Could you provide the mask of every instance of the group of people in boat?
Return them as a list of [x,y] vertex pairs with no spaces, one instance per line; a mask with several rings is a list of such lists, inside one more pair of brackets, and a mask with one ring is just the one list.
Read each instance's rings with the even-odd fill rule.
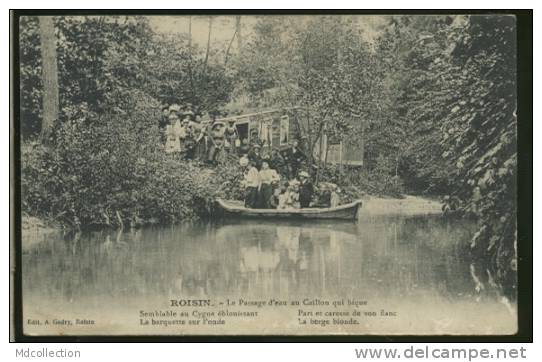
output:
[[310,206],[314,191],[314,187],[309,174],[305,171],[299,172],[299,177],[284,181],[276,170],[270,167],[269,161],[262,161],[259,170],[257,167],[257,163],[247,157],[241,157],[240,162],[241,166],[244,167],[244,176],[242,182],[245,192],[244,205],[249,208],[270,209],[305,208]]
[[243,176],[242,185],[245,191],[244,204],[246,208],[271,209],[294,209],[314,207],[337,207],[340,203],[339,190],[337,186],[332,184],[328,187],[320,187],[319,191],[312,181],[312,177],[307,171],[303,170],[306,158],[303,152],[299,149],[298,141],[294,140],[289,148],[282,152],[275,150],[269,154],[259,155],[258,151],[261,147],[255,146],[252,153],[240,157],[240,164],[243,169]]
[[223,155],[229,155],[238,160],[243,170],[242,186],[245,192],[244,202],[245,207],[267,209],[308,208],[312,206],[323,207],[331,207],[339,205],[339,198],[336,190],[328,190],[326,195],[318,201],[314,202],[315,190],[312,180],[312,176],[305,170],[307,158],[296,138],[285,148],[271,147],[259,138],[257,133],[251,134],[250,139],[239,137],[237,130],[233,121],[225,123],[217,120],[216,114],[209,114],[210,121],[202,121],[200,116],[195,115],[189,104],[183,107],[176,104],[162,108],[162,117],[159,125],[162,130],[165,153],[180,154],[183,159],[190,160],[198,160],[211,165],[216,165],[220,159],[224,159]]

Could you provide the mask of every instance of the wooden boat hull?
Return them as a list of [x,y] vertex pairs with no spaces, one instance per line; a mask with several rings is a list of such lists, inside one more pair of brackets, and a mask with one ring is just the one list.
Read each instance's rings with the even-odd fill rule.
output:
[[357,200],[351,203],[332,208],[315,208],[293,209],[254,209],[246,208],[242,205],[219,199],[217,201],[217,211],[226,217],[249,218],[274,219],[330,219],[357,220],[358,212],[362,205],[361,200]]

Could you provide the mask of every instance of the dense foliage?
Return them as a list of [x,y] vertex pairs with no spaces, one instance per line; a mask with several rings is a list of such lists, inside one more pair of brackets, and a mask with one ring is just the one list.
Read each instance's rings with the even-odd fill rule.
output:
[[516,110],[515,21],[514,17],[502,17],[495,19],[488,17],[470,17],[468,27],[459,28],[453,33],[457,46],[452,52],[454,59],[447,79],[440,78],[455,90],[455,101],[446,103],[447,116],[443,120],[443,139],[441,143],[445,150],[442,156],[453,169],[450,174],[451,204],[457,203],[459,208],[476,216],[479,223],[479,229],[472,239],[472,248],[488,263],[477,271],[482,275],[487,275],[489,285],[494,281],[497,285],[514,286],[516,282],[517,245],[516,226],[517,128]]
[[[473,270],[478,280],[510,291],[515,284],[516,246],[516,119],[515,18],[504,16],[385,16],[371,41],[363,31],[363,17],[281,17],[267,16],[258,18],[251,36],[237,57],[213,48],[201,49],[184,37],[170,38],[154,33],[144,17],[55,17],[61,112],[46,147],[34,139],[41,127],[42,93],[39,27],[36,18],[23,17],[20,24],[21,100],[23,207],[28,214],[57,219],[74,226],[158,222],[169,222],[210,212],[211,201],[217,196],[238,199],[242,197],[237,166],[208,168],[164,154],[158,128],[161,103],[191,103],[196,113],[213,112],[245,96],[247,108],[303,106],[307,115],[300,124],[310,161],[318,164],[317,180],[338,183],[349,199],[360,194],[401,196],[404,192],[442,196],[447,211],[475,218],[479,227],[472,239]],[[313,154],[322,133],[353,147],[363,141],[364,167],[329,166]]]
[[[144,17],[92,17],[55,17],[60,99],[61,121],[69,120],[66,109],[83,105],[91,112],[106,113],[118,108],[117,101],[123,97],[110,97],[123,91],[137,89],[163,103],[191,103],[197,113],[216,109],[228,102],[233,86],[233,79],[218,62],[205,59],[203,50],[194,46],[188,48],[184,39],[172,40],[154,33]],[[21,96],[21,125],[23,137],[28,138],[37,134],[41,127],[41,107],[43,87],[41,80],[41,62],[38,20],[34,17],[22,17],[20,21]]]
[[22,147],[22,197],[24,209],[30,214],[58,220],[73,226],[136,224],[151,222],[169,222],[209,211],[209,202],[220,189],[221,177],[209,178],[209,170],[203,170],[195,164],[185,163],[164,154],[158,124],[162,102],[191,102],[197,111],[213,110],[228,101],[231,88],[231,79],[220,66],[203,60],[202,51],[197,49],[179,49],[181,45],[154,34],[143,17],[69,17],[55,18],[61,112],[47,147],[33,139],[40,131],[43,87],[41,80],[41,63],[38,22],[36,18],[22,17],[21,22],[21,120],[22,136],[27,140]]
[[166,157],[157,146],[159,138],[158,127],[152,124],[156,115],[148,114],[141,106],[150,100],[132,94],[134,108],[129,112],[100,115],[86,109],[77,109],[69,114],[69,121],[60,123],[54,131],[55,147],[47,148],[36,142],[28,142],[22,150],[23,207],[31,213],[43,213],[52,218],[59,218],[73,225],[120,224],[119,218],[138,222],[138,218],[145,219],[173,220],[191,213],[190,196],[195,190],[188,175],[192,172],[190,166]]
[[[246,45],[245,54],[251,55],[241,58],[238,66],[242,89],[248,94],[253,106],[280,105],[287,107],[298,106],[306,110],[300,125],[308,157],[316,156],[313,161],[320,171],[329,166],[321,161],[327,159],[318,143],[324,134],[335,141],[341,141],[348,145],[359,144],[360,139],[366,138],[365,128],[384,126],[387,98],[385,97],[384,68],[379,64],[380,59],[365,39],[357,17],[344,17],[340,20],[331,16],[321,16],[302,20],[286,17],[265,17],[257,23],[253,40]],[[363,178],[377,188],[379,184],[394,185],[385,179],[395,177],[393,164],[383,161],[378,164],[379,170],[371,175],[380,175],[382,167],[390,165],[383,179]],[[374,155],[374,162],[368,162],[371,172],[380,155]],[[401,190],[395,187],[390,194],[398,194]],[[362,173],[354,172],[354,177],[364,177]]]
[[176,103],[181,104],[189,103],[193,105],[194,110],[198,115],[210,111],[215,111],[229,101],[234,87],[233,78],[228,73],[223,64],[217,62],[213,63],[206,62],[201,50],[195,47],[187,47],[183,39],[170,39],[163,37],[157,37],[157,41],[149,44],[148,54],[143,65],[142,74],[144,81],[144,89],[156,98],[168,104]]
[[478,268],[479,279],[494,285],[515,286],[516,244],[516,119],[515,18],[509,17],[472,16],[451,18],[443,17],[413,23],[404,18],[396,18],[387,37],[388,44],[404,33],[411,50],[402,53],[396,50],[399,44],[390,44],[398,58],[396,72],[403,73],[401,90],[395,98],[397,114],[409,137],[409,144],[404,146],[401,164],[401,174],[412,188],[429,191],[445,196],[446,210],[474,216],[478,220],[479,229],[472,239],[472,250],[484,260],[491,262]]
[[[149,29],[144,19],[140,18],[121,19],[112,17],[106,21],[104,17],[64,17],[55,19],[55,29],[57,41],[57,59],[59,80],[61,120],[65,120],[67,115],[63,111],[71,107],[83,105],[93,112],[103,112],[114,106],[115,99],[108,98],[110,92],[136,85],[141,72],[139,66],[144,56],[144,45],[149,39]],[[21,85],[21,124],[24,137],[34,136],[41,128],[41,106],[43,87],[41,83],[41,63],[38,20],[34,17],[22,17],[20,23]]]
[[240,199],[239,179],[241,172],[235,167],[220,168],[212,170],[203,168],[198,163],[181,161],[176,155],[165,154],[161,145],[159,131],[155,121],[157,114],[149,114],[147,109],[160,109],[147,104],[152,100],[139,93],[133,93],[130,98],[133,102],[131,111],[103,116],[84,110],[78,110],[70,115],[70,120],[59,125],[54,131],[55,148],[45,147],[37,141],[26,142],[22,149],[22,192],[23,210],[32,215],[38,215],[76,227],[96,225],[139,225],[149,223],[166,223],[203,215],[210,212],[213,200],[217,197]]

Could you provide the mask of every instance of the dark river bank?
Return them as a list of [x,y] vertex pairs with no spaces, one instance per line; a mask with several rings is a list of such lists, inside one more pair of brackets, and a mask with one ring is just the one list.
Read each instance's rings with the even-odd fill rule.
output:
[[[477,293],[470,272],[470,259],[466,250],[475,227],[471,222],[463,220],[447,220],[439,216],[372,216],[361,218],[358,223],[340,222],[272,222],[248,221],[208,223],[201,222],[117,232],[104,230],[69,236],[49,235],[33,242],[23,252],[23,302],[25,319],[85,318],[95,320],[103,332],[119,334],[149,334],[149,329],[138,326],[140,310],[168,309],[172,299],[210,300],[217,307],[228,300],[295,300],[309,304],[316,299],[330,302],[361,301],[367,303],[359,310],[376,314],[376,318],[362,318],[360,323],[333,333],[422,334],[494,334],[513,333],[516,327],[515,306],[504,303],[498,295]],[[237,320],[226,327],[186,329],[171,326],[155,331],[160,334],[227,334],[232,325],[247,329],[237,332],[266,334],[266,324]],[[300,333],[297,307],[290,310],[270,310],[265,319],[275,321],[274,333]],[[93,334],[87,326],[75,327],[62,333]],[[30,332],[52,331],[41,325],[27,327]],[[327,333],[323,327],[313,333]]]

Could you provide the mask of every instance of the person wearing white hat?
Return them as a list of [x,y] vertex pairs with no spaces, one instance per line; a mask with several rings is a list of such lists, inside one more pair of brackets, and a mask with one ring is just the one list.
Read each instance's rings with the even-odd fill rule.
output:
[[193,111],[189,109],[190,110],[188,110],[184,112],[183,113],[184,117],[188,118],[189,121],[193,121],[195,117],[195,116]]
[[178,114],[180,111],[181,107],[177,104],[173,104],[169,106],[169,110],[171,112],[169,113],[174,112]]
[[235,122],[234,120],[230,120],[227,122],[227,126],[225,130],[226,140],[225,144],[225,148],[227,148],[229,154],[236,155],[237,153],[237,149],[240,145],[239,137],[237,132],[237,128],[235,126]]
[[241,167],[245,167],[248,166],[249,161],[247,157],[245,156],[247,155],[243,155],[239,160],[239,163]]
[[178,116],[176,112],[170,112],[169,117],[169,122],[170,124],[166,126],[165,135],[166,135],[165,152],[168,153],[175,153],[181,151],[180,140],[180,134],[182,133],[181,129],[182,127]]
[[280,177],[276,171],[276,170],[270,168],[268,162],[263,161],[259,175],[260,182],[259,199],[259,207],[264,208],[271,208],[271,198],[273,195],[273,189],[277,184],[280,180]]
[[261,169],[262,161],[261,152],[260,154],[261,148],[261,147],[258,143],[254,143],[250,149],[247,155],[248,158],[254,163],[255,167],[259,170]]

